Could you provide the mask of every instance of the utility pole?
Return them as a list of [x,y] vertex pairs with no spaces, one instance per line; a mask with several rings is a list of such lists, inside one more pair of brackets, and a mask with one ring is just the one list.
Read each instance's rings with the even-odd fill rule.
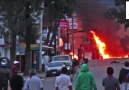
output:
[[67,50],[68,52],[66,53],[69,53],[69,48],[70,50],[69,45],[69,36],[68,31],[69,29],[67,27]]
[[[39,57],[39,71],[42,72],[42,34],[43,36],[42,32],[43,22],[43,10],[41,10],[40,23],[40,44]],[[42,7],[44,8],[44,1]]]
[[74,33],[73,20],[73,15],[72,18],[72,45],[73,57],[74,59]]
[[[57,36],[55,36],[54,43],[54,55],[57,55],[57,48],[56,50],[57,46]],[[57,35],[57,34],[56,33],[56,35]]]

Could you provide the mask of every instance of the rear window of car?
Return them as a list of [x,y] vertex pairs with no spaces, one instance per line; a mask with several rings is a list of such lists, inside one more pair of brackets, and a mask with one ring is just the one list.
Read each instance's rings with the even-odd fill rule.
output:
[[55,56],[54,58],[53,56],[53,61],[58,61],[63,60],[61,61],[65,60],[65,61],[69,60],[69,56]]
[[64,64],[60,62],[50,62],[52,63],[48,63],[47,66],[49,67],[62,66]]

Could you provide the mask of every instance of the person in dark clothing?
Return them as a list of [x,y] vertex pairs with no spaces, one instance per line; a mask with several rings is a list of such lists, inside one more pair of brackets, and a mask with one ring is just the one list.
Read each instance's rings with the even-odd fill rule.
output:
[[10,80],[10,71],[7,67],[7,63],[5,62],[1,62],[0,65],[1,63],[0,67],[1,65],[0,70],[0,90],[8,90],[8,80]]
[[79,61],[78,60],[77,61],[75,57],[73,60],[72,66],[73,70],[73,75],[74,75],[78,72],[76,72],[79,65]]
[[88,64],[88,58],[84,58],[82,64]]
[[125,65],[120,71],[119,76],[119,82],[121,85],[121,90],[127,90],[127,85],[129,82],[129,80],[126,79],[126,77],[129,71],[129,62],[127,61],[126,60]]
[[18,64],[19,62],[18,61],[14,61],[12,69],[12,76],[19,74],[18,73]]
[[102,84],[105,88],[105,90],[120,90],[119,82],[118,79],[113,76],[114,71],[112,67],[108,67],[107,70],[107,76],[104,78],[103,79]]
[[19,75],[15,75],[14,77],[13,75],[10,81],[10,84],[11,90],[22,90],[23,86],[24,86],[24,82],[23,77]]

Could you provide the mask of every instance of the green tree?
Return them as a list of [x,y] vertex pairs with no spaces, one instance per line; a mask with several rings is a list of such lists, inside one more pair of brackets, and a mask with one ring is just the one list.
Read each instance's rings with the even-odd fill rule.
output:
[[3,22],[6,26],[8,30],[7,29],[7,34],[4,34],[6,38],[7,35],[10,35],[9,39],[10,37],[10,42],[11,46],[10,49],[11,53],[10,51],[11,61],[11,66],[14,60],[16,60],[16,36],[18,32],[19,28],[19,16],[21,12],[21,8],[23,7],[22,4],[19,4],[24,2],[19,1],[15,2],[17,1],[8,0],[8,1],[1,0],[0,3],[1,1],[0,6],[1,10],[0,11],[1,11],[0,16],[1,14],[2,18],[4,18]]
[[7,1],[1,0],[0,7],[1,10],[0,15],[2,15],[6,20],[5,19],[3,23],[6,23],[7,20],[7,25],[8,29],[11,39],[10,38],[11,42],[10,41],[11,45],[11,62],[13,62],[16,58],[16,35],[20,35],[24,37],[25,38],[26,48],[26,58],[25,62],[26,60],[25,70],[25,74],[27,74],[32,65],[30,55],[30,47],[33,42],[34,44],[35,39],[37,38],[38,34],[33,34],[37,32],[37,26],[36,28],[34,21],[35,23],[35,19],[33,17],[34,14],[37,13],[35,16],[39,14],[41,9],[41,7],[40,7],[43,1],[44,0],[13,0],[15,1],[9,0]]
[[[51,46],[53,41],[55,40],[56,35],[58,31],[58,28],[60,19],[66,19],[65,16],[71,16],[72,12],[73,14],[74,9],[74,5],[76,1],[77,0],[48,0],[50,1],[46,0],[45,1],[45,17],[48,19],[45,21],[49,22],[49,26],[47,27],[49,27],[49,31],[47,37],[46,44],[50,43],[49,45]],[[49,43],[49,41],[50,33],[53,33],[52,38],[50,41]]]
[[107,12],[105,13],[105,17],[110,20],[116,20],[118,23],[123,24],[124,24],[126,28],[129,27],[129,20],[127,19],[126,18],[126,0],[114,0],[115,2],[115,6],[117,6],[113,8],[109,8]]

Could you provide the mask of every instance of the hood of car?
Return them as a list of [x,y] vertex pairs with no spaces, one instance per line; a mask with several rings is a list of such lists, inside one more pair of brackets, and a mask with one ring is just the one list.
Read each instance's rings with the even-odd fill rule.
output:
[[66,66],[71,66],[72,65],[71,62],[67,61],[63,61],[63,62],[65,65]]
[[64,66],[59,66],[57,67],[47,67],[47,70],[52,70],[56,69],[60,69]]

